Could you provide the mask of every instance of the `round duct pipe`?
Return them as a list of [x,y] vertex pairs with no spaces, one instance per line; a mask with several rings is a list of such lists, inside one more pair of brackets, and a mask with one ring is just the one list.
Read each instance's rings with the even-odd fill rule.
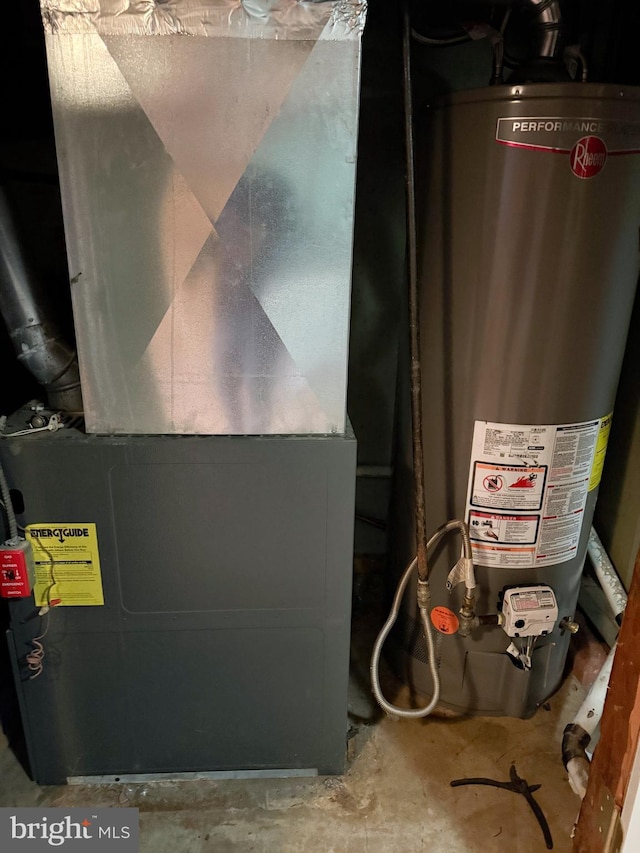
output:
[[21,247],[12,216],[4,191],[0,187],[0,313],[4,320],[19,361],[25,366],[45,389],[50,407],[59,411],[82,412],[82,402],[78,364],[75,351],[69,347],[47,315],[49,311],[43,290],[28,265]]

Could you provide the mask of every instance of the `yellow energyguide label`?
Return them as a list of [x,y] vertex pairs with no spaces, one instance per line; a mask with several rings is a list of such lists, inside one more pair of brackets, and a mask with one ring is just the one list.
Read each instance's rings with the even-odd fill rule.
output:
[[611,413],[601,419],[600,426],[598,434],[588,490],[592,492],[600,483],[602,476],[604,464],[611,427],[613,413]]
[[99,606],[104,604],[96,524],[72,522],[50,524],[31,524],[26,527],[26,536],[33,546],[36,575],[34,590],[36,606]]

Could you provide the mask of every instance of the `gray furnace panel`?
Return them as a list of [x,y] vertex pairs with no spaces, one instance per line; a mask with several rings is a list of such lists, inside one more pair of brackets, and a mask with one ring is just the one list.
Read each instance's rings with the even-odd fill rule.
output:
[[[356,444],[352,435],[329,437],[264,437],[90,436],[76,430],[4,440],[0,452],[11,488],[21,491],[25,507],[19,523],[97,523],[105,606],[56,607],[49,613],[44,673],[31,681],[24,658],[43,626],[31,599],[11,602],[12,624],[9,632],[34,778],[41,784],[60,784],[70,776],[227,770],[314,769],[327,774],[343,771],[346,748],[351,575]],[[20,427],[24,413],[8,424],[7,433]]]

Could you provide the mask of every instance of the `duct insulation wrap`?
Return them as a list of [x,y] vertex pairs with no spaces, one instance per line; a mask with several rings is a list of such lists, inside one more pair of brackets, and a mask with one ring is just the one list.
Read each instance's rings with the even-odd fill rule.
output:
[[[555,591],[560,620],[573,617],[602,468],[639,269],[638,228],[640,221],[640,90],[599,85],[545,84],[458,93],[428,110],[417,151],[419,178],[418,241],[426,499],[429,531],[453,516],[469,521],[478,585],[477,614],[497,614],[505,587],[547,584]],[[512,641],[499,626],[481,626],[466,640],[456,634],[463,585],[446,592],[447,575],[460,553],[453,545],[434,554],[431,579],[443,706],[462,712],[527,716],[560,685],[570,634],[558,624],[550,635],[537,638],[529,671],[506,651]],[[397,662],[418,692],[428,696],[432,687],[413,597],[406,606]],[[412,484],[409,428],[405,426],[397,483],[398,571],[415,551],[415,533],[410,529]],[[408,419],[407,389],[403,415]]]
[[87,427],[95,433],[344,434],[346,426],[346,389],[361,36],[367,4],[353,0],[309,3],[296,0],[172,0],[135,3],[107,0],[42,0],[73,302]]

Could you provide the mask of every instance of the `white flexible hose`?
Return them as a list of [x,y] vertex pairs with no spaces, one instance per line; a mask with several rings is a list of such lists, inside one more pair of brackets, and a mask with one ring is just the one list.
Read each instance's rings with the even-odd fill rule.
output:
[[590,531],[587,548],[594,571],[617,623],[621,624],[623,614],[627,605],[627,593],[594,527]]
[[[380,685],[379,664],[383,646],[399,614],[402,601],[406,588],[417,565],[417,558],[414,558],[404,572],[398,584],[389,615],[374,644],[370,666],[370,674],[373,693],[379,705],[387,714],[403,718],[422,718],[432,713],[439,701],[440,689],[440,681],[435,652],[433,632],[427,608],[420,605],[419,610],[423,630],[427,646],[429,667],[433,683],[432,698],[425,707],[413,709],[404,708],[391,704],[384,696]],[[453,520],[441,526],[427,542],[427,552],[447,533],[457,529],[462,535],[465,556],[471,557],[471,547],[467,528],[463,521]]]
[[[572,789],[581,799],[585,798],[590,769],[590,762],[586,751],[600,723],[602,717],[617,645],[617,641],[610,650],[606,660],[573,720],[565,729],[563,740],[563,754],[568,745],[572,747],[572,757],[565,762],[569,783]],[[576,739],[580,734],[580,741]]]

